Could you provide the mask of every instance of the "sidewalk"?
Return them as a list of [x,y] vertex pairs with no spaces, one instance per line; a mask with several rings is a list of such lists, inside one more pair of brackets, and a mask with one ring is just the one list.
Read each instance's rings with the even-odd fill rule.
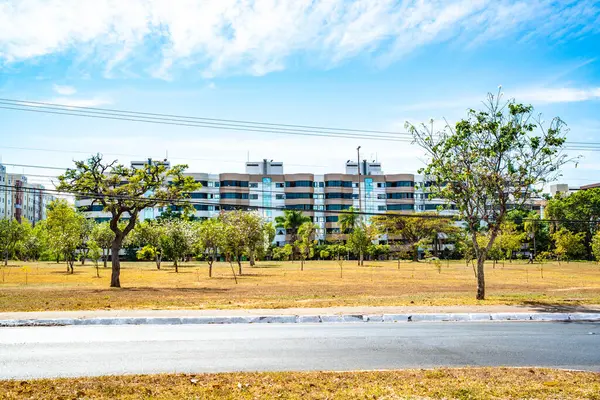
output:
[[515,306],[409,306],[387,307],[342,307],[320,308],[258,309],[204,310],[106,310],[72,311],[16,312],[0,312],[0,326],[72,325],[126,325],[149,324],[219,324],[242,323],[310,323],[333,322],[407,322],[432,321],[540,321],[600,320],[600,305],[561,307],[552,308],[551,306],[527,307]]

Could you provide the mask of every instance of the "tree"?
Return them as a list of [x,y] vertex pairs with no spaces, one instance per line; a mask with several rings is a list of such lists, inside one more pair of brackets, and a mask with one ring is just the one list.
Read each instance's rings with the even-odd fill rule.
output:
[[294,255],[296,251],[295,244],[298,239],[298,230],[301,225],[306,222],[310,221],[309,217],[303,215],[302,211],[296,210],[284,210],[284,216],[278,216],[275,218],[276,228],[284,228],[286,231],[286,235],[290,236],[289,244],[290,242],[294,248],[292,255],[292,262],[294,259]]
[[[200,188],[201,184],[195,182],[193,177],[183,175],[187,165],[178,165],[170,168],[162,163],[155,163],[150,161],[142,168],[128,168],[114,161],[109,163],[103,161],[102,156],[98,154],[85,161],[76,161],[74,169],[68,169],[59,179],[58,190],[93,199],[91,204],[101,204],[104,211],[111,214],[110,227],[115,236],[111,245],[112,269],[110,287],[120,287],[120,265],[119,254],[125,238],[134,229],[138,216],[143,209],[170,205],[188,197],[190,193]],[[118,223],[123,219],[128,221],[123,227]]]
[[198,227],[197,241],[196,245],[199,251],[207,256],[209,267],[209,277],[212,277],[213,262],[217,259],[219,249],[224,245],[224,237],[225,227],[221,220],[217,218],[212,218],[204,221]]
[[600,232],[597,232],[594,236],[592,240],[592,244],[591,245],[593,254],[596,260],[596,261],[600,262]]
[[80,248],[81,244],[83,227],[85,223],[85,219],[81,214],[77,212],[73,206],[63,199],[57,199],[48,204],[47,209],[47,227],[50,247],[58,254],[63,256],[67,264],[67,272],[74,273],[74,264],[76,256],[76,251]]
[[238,210],[221,213],[220,218],[224,225],[224,248],[231,258],[237,262],[239,268],[238,273],[242,276],[242,269],[241,260],[244,253],[247,253],[250,259],[254,258],[254,253],[258,245],[264,241],[263,225],[261,217],[256,213]]
[[[561,152],[566,139],[564,132],[565,123],[559,118],[554,118],[547,127],[540,118],[533,117],[533,107],[516,103],[513,99],[504,103],[500,91],[497,95],[489,94],[483,111],[469,110],[467,118],[459,122],[452,128],[448,123],[441,132],[434,129],[433,120],[429,125],[423,124],[419,127],[406,123],[416,142],[427,152],[429,159],[427,166],[419,171],[432,180],[432,194],[455,205],[470,234],[477,261],[477,299],[485,300],[485,280],[484,263],[509,209],[514,207],[521,208],[537,193],[536,187],[559,177],[559,168],[570,160]],[[485,247],[480,247],[476,237],[482,229],[489,231],[489,241]]]
[[94,220],[88,219],[83,219],[81,222],[80,235],[80,239],[78,249],[80,254],[81,260],[81,264],[83,265],[85,264],[85,260],[88,254],[89,250],[89,243],[92,239],[92,235],[94,228],[96,224]]
[[391,249],[389,245],[381,244],[370,244],[368,247],[367,252],[373,259],[377,259],[382,256],[386,257],[386,259],[389,255]]
[[195,242],[196,242],[196,232],[191,222],[174,219],[169,221],[165,222],[165,234],[161,236],[162,246],[166,255],[172,259],[175,267],[175,272],[178,273],[178,261],[181,260],[183,261],[187,255],[191,253]]
[[273,250],[273,257],[275,260],[282,261],[289,261],[292,256],[293,249],[291,244],[287,244],[282,247],[275,247]]
[[343,265],[345,260],[344,255],[348,252],[348,248],[344,245],[339,243],[335,243],[337,244],[332,244],[328,246],[330,254],[332,254],[336,259],[340,269],[340,278],[343,278]]
[[156,268],[160,270],[163,252],[163,248],[164,238],[166,234],[166,227],[169,222],[178,221],[178,219],[167,220],[157,221],[147,220],[137,224],[133,232],[133,241],[139,246],[146,247],[146,246],[150,247],[153,251]]
[[48,241],[47,232],[45,221],[39,221],[33,228],[27,219],[21,222],[22,232],[21,237],[17,245],[20,257],[25,260],[38,260],[44,251],[46,250]]
[[24,231],[23,227],[17,220],[11,219],[0,219],[0,250],[4,256],[4,265],[7,266],[9,257],[13,253],[16,246],[19,241],[23,239]]
[[264,254],[268,257],[272,257],[273,244],[276,234],[276,230],[275,226],[272,222],[264,223],[263,234],[264,232],[264,250],[263,248]]
[[146,245],[136,252],[136,256],[137,260],[141,260],[146,261],[154,260],[156,257],[156,251],[152,246]]
[[564,228],[562,228],[551,235],[555,243],[555,253],[560,261],[564,259],[567,260],[578,258],[585,255],[586,249],[584,244],[585,236],[585,232],[574,233]]
[[91,239],[88,243],[88,255],[94,264],[96,271],[96,277],[100,279],[99,270],[99,266],[98,261],[103,254],[102,255],[103,250],[98,244],[98,243]]
[[422,213],[418,216],[406,216],[388,213],[389,214],[373,216],[371,220],[373,224],[381,234],[388,234],[388,236],[399,237],[408,243],[412,247],[413,261],[418,261],[418,253],[419,245],[432,242],[434,237],[441,233],[451,233],[456,230],[450,218],[441,218],[437,213]]
[[92,240],[101,248],[104,267],[105,269],[107,266],[107,262],[109,250],[111,246],[114,239],[114,232],[110,228],[110,224],[106,222],[104,223],[95,224],[93,229],[91,235]]
[[242,219],[243,223],[239,227],[246,238],[246,253],[248,256],[250,266],[255,266],[255,261],[257,253],[263,250],[265,243],[265,238],[264,223],[262,218],[258,213],[252,212],[245,212]]
[[303,271],[304,263],[307,259],[314,256],[314,248],[316,244],[316,240],[315,239],[318,227],[318,226],[311,222],[305,222],[299,227],[298,232],[299,239],[296,244],[297,249],[298,248],[301,260],[301,271]]
[[600,222],[600,188],[594,188],[586,190],[581,190],[568,195],[564,195],[559,193],[553,198],[549,200],[545,212],[548,218],[559,221],[553,223],[553,231],[565,228],[574,233],[584,233],[585,237],[584,244],[585,242],[588,257],[592,257],[592,250],[591,245],[592,239],[598,230],[598,225]]
[[375,235],[374,227],[361,224],[357,224],[352,231],[348,236],[347,242],[347,246],[354,254],[358,255],[358,265],[364,265],[363,255],[367,252],[369,245],[371,245],[373,239]]

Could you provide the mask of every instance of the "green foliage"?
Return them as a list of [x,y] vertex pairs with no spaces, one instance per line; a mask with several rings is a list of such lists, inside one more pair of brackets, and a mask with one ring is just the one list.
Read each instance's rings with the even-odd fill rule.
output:
[[[522,208],[536,193],[535,187],[558,178],[560,167],[570,160],[561,152],[565,141],[565,123],[559,118],[554,118],[547,127],[540,118],[535,119],[532,106],[519,104],[512,100],[504,103],[499,89],[498,95],[489,94],[483,111],[469,110],[467,118],[457,122],[454,127],[448,126],[441,131],[435,129],[432,121],[419,127],[406,123],[415,140],[429,155],[428,165],[419,172],[429,177],[434,184],[431,188],[433,196],[452,202],[465,222],[473,243],[478,273],[477,299],[485,299],[484,263],[510,207]],[[475,237],[483,229],[490,231],[487,247],[480,247]]]
[[178,272],[178,261],[181,260],[192,253],[193,247],[196,240],[196,232],[191,222],[173,219],[164,223],[164,235],[161,237],[162,247],[166,256],[172,260],[175,267],[175,271]]
[[81,214],[77,212],[73,206],[63,199],[57,199],[50,203],[47,208],[47,218],[46,222],[48,231],[49,242],[49,246],[55,254],[62,255],[67,263],[69,272],[74,273],[74,262],[76,258],[76,252],[81,246],[83,236],[86,224],[86,220]]
[[586,251],[584,243],[585,237],[585,233],[581,232],[577,233],[573,233],[565,228],[562,228],[551,235],[555,245],[555,249],[554,251],[559,260],[565,260],[576,259],[584,256]]
[[317,232],[318,226],[311,222],[305,222],[299,227],[298,232],[299,239],[296,243],[296,248],[298,248],[301,260],[301,268],[303,271],[304,262],[305,260],[314,256],[314,250],[316,243],[315,237]]
[[212,265],[214,261],[216,261],[218,255],[219,249],[225,245],[225,226],[222,220],[217,218],[212,218],[204,221],[197,226],[197,240],[195,244],[196,251],[207,258],[209,265],[209,277],[212,277]]
[[136,252],[136,256],[137,260],[141,260],[145,261],[154,260],[156,256],[156,250],[151,246],[146,245]]
[[[289,242],[295,244],[298,239],[298,230],[301,225],[306,222],[310,221],[309,217],[303,215],[302,211],[296,210],[284,210],[284,216],[277,216],[275,219],[275,226],[278,228],[284,228],[286,231],[286,235],[289,235]],[[294,245],[292,256],[292,259],[297,250]]]
[[278,261],[287,261],[291,259],[293,249],[291,245],[290,244],[286,244],[285,246],[273,248],[273,259],[274,259]]
[[18,242],[23,239],[25,233],[22,225],[15,220],[11,219],[0,219],[0,251],[4,257],[4,262],[6,266],[8,262],[8,259],[13,253]]
[[354,207],[350,207],[347,211],[344,212],[339,215],[339,223],[340,229],[342,233],[349,233],[353,231],[355,227],[359,224],[360,220],[360,216],[357,211]]
[[[189,193],[201,188],[201,184],[195,182],[193,177],[183,175],[187,165],[179,165],[169,168],[161,163],[150,162],[142,168],[128,168],[113,161],[109,163],[103,161],[102,156],[98,154],[84,161],[75,161],[75,169],[69,169],[60,177],[57,189],[61,191],[90,197],[93,204],[99,204],[103,206],[104,211],[111,214],[110,227],[115,236],[112,245],[113,269],[111,279],[111,287],[120,287],[120,267],[118,252],[122,247],[125,239],[134,228],[141,211],[147,208],[172,205],[183,198],[189,197]],[[125,218],[127,222],[123,225],[118,223]]]
[[[366,226],[362,224],[356,224],[351,232],[348,236],[347,241],[347,248],[355,254],[361,256],[366,253],[367,253],[368,249],[376,235],[376,231],[374,226]],[[362,259],[358,261],[362,264]]]
[[600,232],[597,232],[594,236],[591,244],[592,250],[592,252],[596,260],[600,262]]
[[157,269],[160,269],[162,259],[163,245],[165,243],[166,227],[169,222],[182,220],[158,220],[154,221],[150,220],[146,220],[136,225],[136,226],[132,234],[132,242],[137,246],[152,248]]
[[237,261],[240,275],[242,274],[241,258],[244,253],[249,254],[252,261],[256,250],[263,243],[264,239],[263,222],[261,217],[255,213],[239,210],[222,213],[219,217],[224,227],[224,231],[223,250],[230,258]]
[[382,244],[370,244],[367,249],[367,252],[372,258],[377,259],[382,256],[384,256],[387,258],[392,248],[388,245]]

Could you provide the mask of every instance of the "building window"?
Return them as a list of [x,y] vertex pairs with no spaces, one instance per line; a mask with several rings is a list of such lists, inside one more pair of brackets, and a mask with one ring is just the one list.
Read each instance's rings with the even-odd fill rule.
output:
[[324,199],[324,194],[320,193],[321,194],[314,194],[313,197],[315,199]]
[[378,207],[378,211],[386,211],[387,209],[385,205],[379,205]]
[[387,199],[410,199],[414,198],[414,193],[387,193],[386,196]]
[[330,205],[326,205],[326,210],[331,211],[337,211],[348,210],[351,206],[352,205],[336,204],[328,204]]
[[313,181],[303,180],[299,180],[301,181],[286,181],[285,184],[286,187],[312,187],[313,185]]
[[410,211],[414,210],[414,205],[410,204],[389,204],[391,205],[387,205],[387,210],[390,211]]
[[325,199],[353,199],[353,194],[351,193],[326,193],[325,195]]
[[339,181],[336,180],[332,181],[326,181],[325,184],[326,187],[353,187],[353,183],[350,181]]
[[250,182],[249,184],[249,188],[258,188],[258,183],[256,182]]
[[414,187],[414,181],[394,181],[392,182],[386,182],[386,187]]
[[385,187],[385,183],[383,182],[377,182],[377,186],[378,188],[382,188]]
[[224,180],[219,183],[221,183],[221,187],[248,187],[248,183],[247,181],[229,180]]
[[221,196],[222,199],[248,199],[248,193],[222,193]]
[[386,194],[384,193],[381,193],[377,194],[377,199],[386,199]]
[[278,194],[280,193],[276,194],[276,200],[281,200],[285,199],[285,194]]
[[253,200],[257,200],[258,198],[258,194],[250,194],[249,197],[249,199]]
[[327,216],[326,218],[326,222],[337,222],[339,221],[339,217],[337,216]]
[[286,185],[282,182],[276,182],[275,185],[276,188],[284,188],[285,186]]
[[316,189],[318,187],[323,188],[325,186],[324,183],[325,182],[314,182],[313,184]]
[[287,193],[285,197],[287,199],[308,199],[312,198],[312,193]]

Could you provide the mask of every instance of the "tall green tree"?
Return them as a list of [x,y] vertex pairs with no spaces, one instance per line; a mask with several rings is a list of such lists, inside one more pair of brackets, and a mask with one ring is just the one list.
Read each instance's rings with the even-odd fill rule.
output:
[[422,213],[417,216],[405,216],[398,214],[392,214],[378,215],[371,218],[372,223],[376,227],[380,234],[387,234],[389,238],[399,238],[406,242],[412,249],[413,261],[418,261],[418,252],[419,246],[431,243],[438,234],[443,233],[449,234],[454,232],[457,228],[452,223],[451,218],[441,218],[437,213]]
[[0,219],[0,250],[4,258],[4,266],[8,265],[8,259],[13,253],[18,242],[23,238],[24,234],[24,230],[21,224],[17,220],[13,219]]
[[592,244],[591,245],[593,254],[597,262],[600,262],[600,232],[597,232],[594,236],[592,240]]
[[360,215],[354,207],[350,207],[346,212],[340,213],[338,222],[340,229],[342,233],[350,233],[360,222]]
[[145,247],[147,246],[152,249],[154,256],[156,267],[160,271],[163,252],[163,243],[165,242],[164,238],[166,234],[166,226],[172,221],[179,221],[179,219],[172,219],[170,220],[163,220],[159,221],[147,220],[137,224],[133,232],[133,242],[140,247]]
[[163,236],[161,236],[162,246],[166,255],[172,259],[176,274],[178,271],[179,260],[184,261],[186,256],[188,256],[192,251],[197,240],[196,235],[196,230],[191,222],[183,220],[174,219],[165,222],[165,232]]
[[316,243],[316,237],[318,226],[311,222],[305,222],[300,226],[298,230],[298,234],[299,238],[296,245],[299,250],[299,253],[301,261],[301,271],[303,271],[305,261],[314,255],[314,250]]
[[292,261],[294,260],[294,256],[297,251],[295,244],[298,239],[298,230],[301,225],[306,222],[310,222],[310,218],[304,215],[303,215],[302,211],[296,210],[284,210],[284,216],[278,216],[275,218],[276,228],[284,228],[286,231],[286,235],[290,236],[289,243],[293,245]]
[[[489,94],[483,110],[469,110],[467,118],[460,121],[453,127],[448,124],[442,131],[435,129],[433,122],[416,126],[407,121],[406,128],[413,134],[414,140],[428,153],[427,167],[418,171],[433,180],[432,193],[435,197],[445,199],[455,205],[470,234],[477,261],[477,286],[476,299],[485,300],[485,278],[484,263],[510,207],[522,208],[537,192],[536,188],[559,177],[559,168],[569,160],[561,151],[565,142],[565,124],[559,117],[552,119],[547,126],[539,117],[535,118],[533,107],[517,103],[513,100],[503,101],[500,90],[497,95]],[[490,241],[482,248],[477,241],[477,236],[482,229],[488,230]]]
[[206,256],[209,266],[209,277],[212,277],[213,267],[213,263],[217,260],[219,249],[224,246],[224,241],[225,227],[222,221],[217,218],[211,218],[202,222],[198,227],[197,241],[196,245],[198,250]]
[[[168,205],[176,203],[201,187],[191,176],[183,176],[187,165],[178,165],[170,168],[161,163],[150,162],[142,168],[128,168],[116,162],[105,162],[100,154],[83,161],[76,161],[74,169],[68,169],[59,179],[58,191],[72,193],[78,196],[91,198],[93,204],[99,204],[103,206],[103,210],[111,214],[110,227],[115,236],[111,245],[112,269],[110,287],[121,287],[120,278],[120,266],[119,253],[128,234],[134,229],[138,216],[143,209]],[[123,225],[118,223],[123,220],[127,222]]]
[[74,273],[74,265],[77,250],[81,247],[82,233],[86,219],[81,214],[77,212],[73,206],[63,199],[57,199],[48,204],[46,225],[48,230],[49,244],[55,253],[63,256],[67,264],[67,272]]
[[102,222],[104,223],[95,224],[91,234],[91,238],[95,243],[101,250],[103,263],[105,269],[107,266],[107,261],[109,253],[112,243],[114,239],[114,232],[110,228],[109,222]]
[[247,254],[251,260],[257,247],[263,243],[264,237],[262,222],[261,217],[256,213],[239,210],[235,210],[222,213],[219,217],[224,225],[224,248],[231,258],[237,262],[239,275],[243,274],[241,260],[243,255]]
[[586,250],[584,242],[585,238],[585,233],[583,232],[574,233],[565,228],[562,228],[552,234],[552,238],[555,244],[555,253],[559,260],[564,260],[568,261],[572,259],[576,259],[585,255]]
[[591,189],[578,191],[569,195],[559,194],[549,200],[545,210],[545,214],[549,219],[556,220],[553,224],[553,230],[556,231],[565,228],[574,233],[583,233],[588,258],[592,258],[591,240],[598,230],[600,222],[600,188],[595,188]]
[[360,266],[364,265],[364,255],[367,251],[372,242],[375,237],[375,227],[360,223],[355,225],[351,233],[348,234],[347,243],[348,248],[356,255],[358,260],[357,262]]
[[21,258],[25,260],[38,260],[42,254],[47,249],[48,239],[46,224],[46,221],[39,221],[34,227],[27,220],[23,220],[21,224],[23,230],[21,238],[18,243],[18,247]]

